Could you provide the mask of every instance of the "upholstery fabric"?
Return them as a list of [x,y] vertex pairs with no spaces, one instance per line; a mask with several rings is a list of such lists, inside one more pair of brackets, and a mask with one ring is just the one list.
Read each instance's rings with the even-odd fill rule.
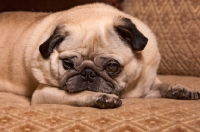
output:
[[152,30],[156,35],[159,47],[161,53],[162,59],[158,72],[161,74],[186,75],[200,76],[200,0],[124,0],[124,11],[140,19],[146,23]]
[[[0,132],[148,132],[200,132],[200,100],[183,100],[161,99],[154,99],[132,98],[122,100],[123,104],[121,107],[114,109],[100,109],[85,107],[76,107],[65,105],[50,104],[34,105],[30,106],[30,99],[28,98],[15,95],[8,93],[0,93]],[[176,83],[188,84],[188,86],[194,87],[200,91],[200,78],[195,77],[165,76],[160,76],[160,79],[165,82]]]

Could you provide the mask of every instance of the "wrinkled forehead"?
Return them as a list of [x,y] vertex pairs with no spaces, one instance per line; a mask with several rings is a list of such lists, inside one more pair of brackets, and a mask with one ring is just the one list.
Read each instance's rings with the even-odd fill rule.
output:
[[101,5],[98,9],[98,5],[96,8],[92,7],[85,7],[77,8],[61,13],[64,15],[62,15],[58,18],[64,21],[62,22],[67,24],[65,25],[70,25],[65,27],[72,30],[74,29],[72,28],[76,28],[75,30],[77,30],[77,28],[86,30],[100,30],[109,26],[111,27],[115,22],[123,22],[119,19],[123,17],[124,13],[121,12],[109,6],[107,7],[109,8],[101,7]]
[[[69,51],[74,51],[86,56],[91,57],[96,55],[97,54],[103,54],[109,52],[109,53],[116,52],[120,52],[121,48],[117,48],[123,43],[120,43],[120,39],[119,38],[114,30],[114,26],[115,24],[120,22],[119,19],[120,15],[115,17],[109,18],[104,18],[93,20],[88,20],[88,19],[76,24],[77,23],[70,24],[66,24],[64,30],[68,32],[68,36],[65,39],[61,44],[58,49],[60,52]],[[114,49],[113,51],[111,50]]]
[[[63,17],[67,17],[66,21],[62,22],[65,23],[65,30],[70,32],[74,32],[81,31],[81,32],[85,31],[89,32],[90,31],[97,32],[105,31],[105,29],[109,29],[109,27],[112,28],[114,24],[121,23],[122,23],[121,19],[123,16],[118,14],[115,12],[102,12],[94,10],[95,11],[90,11],[90,13],[89,14],[87,10],[84,14],[84,9],[83,12],[79,11],[73,12],[66,15],[68,16],[63,16]],[[62,17],[60,18],[62,19]]]
[[117,54],[124,51],[129,52],[135,52],[143,50],[148,42],[148,38],[147,38],[138,30],[136,25],[132,22],[133,18],[109,6],[101,5],[90,5],[88,6],[84,6],[72,9],[69,11],[56,13],[54,16],[57,20],[52,27],[56,26],[53,32],[46,41],[41,44],[39,48],[41,54],[44,59],[48,59],[52,53],[53,53],[54,49],[60,52],[71,51],[78,52],[84,56],[89,57],[94,54],[103,54],[110,53]]

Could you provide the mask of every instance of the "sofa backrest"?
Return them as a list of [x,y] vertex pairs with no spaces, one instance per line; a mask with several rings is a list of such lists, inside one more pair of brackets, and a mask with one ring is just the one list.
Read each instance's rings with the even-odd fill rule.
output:
[[162,58],[159,69],[158,68],[158,73],[162,74],[183,75],[187,75],[200,76],[200,0],[124,0],[123,8],[125,12],[130,14],[140,19],[148,25],[156,35],[160,51]]

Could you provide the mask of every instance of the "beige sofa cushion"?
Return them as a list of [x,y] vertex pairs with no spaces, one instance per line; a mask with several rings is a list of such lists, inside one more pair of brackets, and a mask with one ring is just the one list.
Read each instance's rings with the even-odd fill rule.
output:
[[124,11],[140,19],[146,23],[153,31],[156,34],[162,59],[158,72],[162,74],[187,75],[191,75],[200,76],[200,0],[124,0]]
[[[123,104],[121,107],[114,109],[100,109],[84,107],[76,107],[65,105],[50,104],[40,105],[36,105],[30,106],[30,99],[23,97],[7,93],[0,93],[0,132],[54,132],[58,131],[65,132],[91,132],[95,131],[102,132],[125,132],[126,130],[132,132],[148,132],[146,131],[153,132],[187,132],[196,132],[200,131],[200,116],[199,112],[200,108],[200,100],[182,100],[160,99],[149,99],[135,98],[123,99]],[[165,82],[186,84],[190,87],[194,87],[200,91],[200,78],[192,77],[168,76],[159,76],[161,80]]]

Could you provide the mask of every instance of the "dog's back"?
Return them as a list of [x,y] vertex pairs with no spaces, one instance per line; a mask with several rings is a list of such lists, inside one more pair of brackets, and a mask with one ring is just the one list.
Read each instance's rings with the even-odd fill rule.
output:
[[[33,91],[36,86],[32,83],[33,79],[28,76],[29,74],[25,67],[24,55],[24,52],[28,39],[34,28],[36,23],[46,16],[46,13],[39,13],[17,12],[8,12],[6,13],[1,13],[0,16],[0,70],[0,91],[2,91],[14,93],[19,94],[23,93],[25,95],[31,95],[32,90]],[[31,89],[27,90],[28,85]],[[31,87],[30,86],[31,83]]]

